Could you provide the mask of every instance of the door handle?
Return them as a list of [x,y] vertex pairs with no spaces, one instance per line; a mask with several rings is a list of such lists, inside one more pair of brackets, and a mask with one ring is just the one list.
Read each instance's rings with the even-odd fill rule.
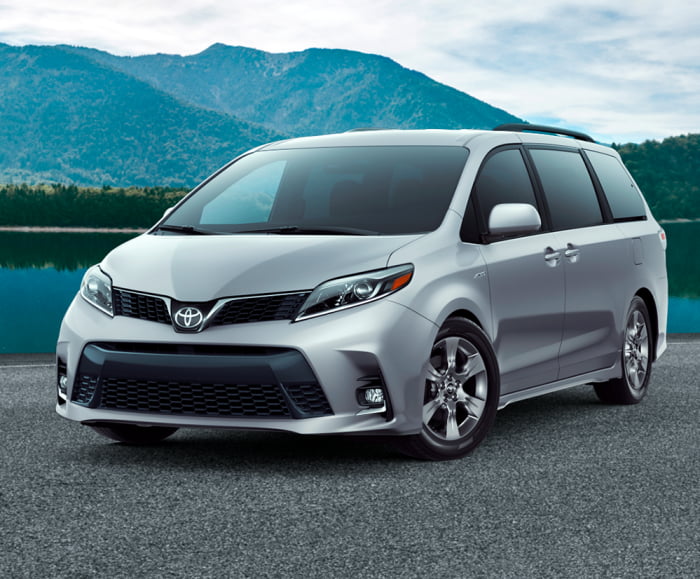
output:
[[561,251],[555,251],[552,247],[547,247],[545,250],[544,258],[547,263],[550,267],[556,267],[560,261],[561,255]]
[[565,257],[571,262],[574,263],[578,261],[578,257],[580,253],[580,249],[576,247],[572,244],[568,242],[567,247],[564,253]]

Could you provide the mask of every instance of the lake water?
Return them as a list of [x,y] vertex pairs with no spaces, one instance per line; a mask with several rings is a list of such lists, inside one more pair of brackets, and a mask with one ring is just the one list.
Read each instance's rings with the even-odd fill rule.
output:
[[[134,234],[98,233],[32,233],[0,231],[0,338],[0,353],[50,352],[54,350],[61,318],[76,293],[86,268],[99,261],[113,247],[131,238]],[[700,261],[695,254],[700,237],[700,223],[674,223],[664,225],[668,238],[667,258],[670,290],[668,332],[673,333],[700,333]]]

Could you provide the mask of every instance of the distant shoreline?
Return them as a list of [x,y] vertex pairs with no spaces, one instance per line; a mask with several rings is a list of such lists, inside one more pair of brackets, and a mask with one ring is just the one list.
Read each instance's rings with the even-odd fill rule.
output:
[[148,230],[144,228],[106,228],[84,227],[69,227],[47,226],[0,226],[0,231],[38,233],[143,233]]

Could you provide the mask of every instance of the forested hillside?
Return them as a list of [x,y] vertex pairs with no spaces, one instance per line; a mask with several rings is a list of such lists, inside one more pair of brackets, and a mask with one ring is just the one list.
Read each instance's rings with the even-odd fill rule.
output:
[[700,133],[668,138],[661,141],[647,141],[641,144],[630,144],[615,146],[643,192],[657,219],[674,219],[679,218],[700,219]]
[[157,55],[129,58],[92,50],[58,46],[34,46],[16,47],[0,43],[0,183],[60,182],[88,186],[173,186],[192,187],[238,154],[257,145],[291,136],[342,131],[360,126],[378,126],[398,128],[486,128],[517,120],[514,116],[380,56],[340,50],[310,50],[299,53],[280,54],[216,45],[196,56]]
[[106,184],[117,186],[178,186],[191,187],[245,149],[282,137],[280,133],[237,119],[231,115],[186,104],[140,80],[73,52],[54,47],[16,47],[0,44],[0,182],[34,182],[49,181],[99,186]]
[[[195,56],[156,55],[123,58],[91,49],[62,46],[35,46],[15,47],[0,43],[0,182],[21,184],[0,190],[0,225],[35,225],[146,226],[152,223],[173,200],[245,149],[290,135],[340,131],[360,126],[404,128],[489,128],[518,118],[381,56],[342,50],[312,49],[296,53],[274,54],[246,48],[215,45]],[[659,219],[700,218],[700,135],[692,134],[637,144],[616,145]],[[40,186],[44,183],[63,183],[55,186]]]
[[148,228],[161,218],[165,209],[172,206],[185,195],[186,191],[181,189],[160,187],[144,188],[112,188],[108,187],[96,188],[80,188],[74,185],[48,185],[30,186],[24,184],[0,186],[0,226],[40,226],[118,228]]
[[500,124],[520,121],[516,117],[460,91],[437,82],[419,72],[407,69],[387,57],[347,50],[315,48],[293,53],[271,53],[255,49],[215,44],[199,54],[187,56],[157,54],[134,57],[121,57],[90,49],[75,49],[78,53],[143,81],[191,105],[226,113],[292,136],[339,132],[363,126],[412,129],[435,128],[491,128]]

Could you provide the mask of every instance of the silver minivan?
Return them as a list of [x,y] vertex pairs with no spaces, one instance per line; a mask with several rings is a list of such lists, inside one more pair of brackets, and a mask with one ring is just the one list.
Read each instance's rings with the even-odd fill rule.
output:
[[604,403],[634,404],[647,393],[652,364],[666,348],[667,290],[664,234],[616,152],[577,132],[531,125],[504,125],[494,130],[360,131],[275,142],[243,154],[197,187],[146,233],[120,246],[88,270],[62,324],[57,346],[57,412],[114,440],[132,444],[160,442],[183,426],[274,430],[308,434],[369,434],[389,437],[403,453],[436,461],[464,456],[484,439],[499,408],[516,401],[588,383]]

